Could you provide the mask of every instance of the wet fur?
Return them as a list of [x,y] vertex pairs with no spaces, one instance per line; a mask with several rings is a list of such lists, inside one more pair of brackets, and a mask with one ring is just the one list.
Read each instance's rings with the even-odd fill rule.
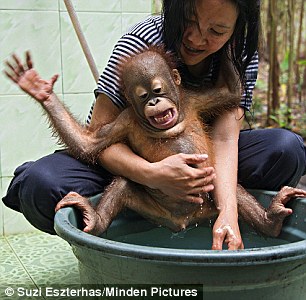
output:
[[[208,161],[196,167],[214,166],[214,157],[212,149],[212,142],[208,130],[208,126],[204,124],[203,118],[208,119],[210,123],[224,112],[239,107],[240,97],[228,91],[218,92],[214,89],[207,89],[199,91],[186,91],[179,88],[180,99],[175,99],[176,104],[180,106],[180,121],[172,128],[163,131],[159,130],[148,130],[144,127],[135,110],[134,104],[120,114],[115,121],[102,127],[95,133],[94,142],[87,145],[87,150],[81,154],[82,158],[90,162],[97,160],[100,152],[112,144],[119,142],[127,142],[134,152],[150,162],[158,162],[169,156],[179,153],[194,154],[208,154]],[[124,178],[117,177],[112,184],[108,187],[101,200],[97,210],[101,220],[109,220],[103,224],[103,231],[107,228],[112,220],[122,208],[127,207],[139,213],[157,224],[169,227],[172,231],[179,231],[194,223],[197,223],[216,214],[216,209],[207,192],[202,195],[204,201],[202,205],[190,203],[185,201],[171,198],[156,190],[141,186]],[[162,73],[166,81],[173,79]],[[80,154],[79,148],[73,152]],[[147,55],[153,55],[149,51]]]

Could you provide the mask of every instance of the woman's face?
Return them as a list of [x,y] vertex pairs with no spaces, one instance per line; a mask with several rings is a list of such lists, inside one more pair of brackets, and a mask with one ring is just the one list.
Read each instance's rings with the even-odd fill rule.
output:
[[196,0],[196,6],[198,18],[194,17],[190,20],[189,26],[187,27],[183,36],[182,43],[180,50],[181,57],[186,64],[191,66],[199,63],[209,56],[211,54],[219,50],[230,38],[234,30],[238,14],[237,8],[233,2],[229,0]]

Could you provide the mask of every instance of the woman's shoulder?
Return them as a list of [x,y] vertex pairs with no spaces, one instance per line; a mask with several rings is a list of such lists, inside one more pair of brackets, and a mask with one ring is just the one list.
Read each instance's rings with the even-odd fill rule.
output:
[[133,26],[123,35],[122,39],[128,39],[132,37],[137,38],[143,41],[147,44],[155,44],[160,43],[162,42],[163,32],[163,21],[161,16],[159,15],[153,15],[149,16],[145,19],[144,20],[137,23]]
[[117,42],[114,47],[113,52],[111,56],[111,60],[115,61],[122,57],[133,55],[142,51],[148,47],[152,45],[159,45],[163,43],[162,20],[161,16],[149,16],[144,20],[136,24],[127,31]]
[[162,32],[163,20],[161,15],[150,15],[148,17],[132,26],[127,32],[127,34],[134,34],[136,33],[143,34],[143,29],[154,29],[158,31]]

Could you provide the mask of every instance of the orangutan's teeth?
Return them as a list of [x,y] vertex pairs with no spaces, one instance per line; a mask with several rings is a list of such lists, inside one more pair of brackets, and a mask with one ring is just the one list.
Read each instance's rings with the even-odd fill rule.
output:
[[172,113],[170,109],[169,111],[164,117],[158,118],[154,117],[155,122],[158,123],[163,123],[167,121],[168,119],[172,118]]

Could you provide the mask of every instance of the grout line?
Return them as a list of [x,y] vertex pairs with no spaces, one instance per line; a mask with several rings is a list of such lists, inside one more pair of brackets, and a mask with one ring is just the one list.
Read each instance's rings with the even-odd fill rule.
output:
[[12,252],[15,256],[24,270],[31,280],[37,289],[38,288],[40,287],[37,285],[32,277],[21,260],[16,252],[13,247],[9,240],[8,240],[6,236],[3,236],[8,245],[12,251]]

